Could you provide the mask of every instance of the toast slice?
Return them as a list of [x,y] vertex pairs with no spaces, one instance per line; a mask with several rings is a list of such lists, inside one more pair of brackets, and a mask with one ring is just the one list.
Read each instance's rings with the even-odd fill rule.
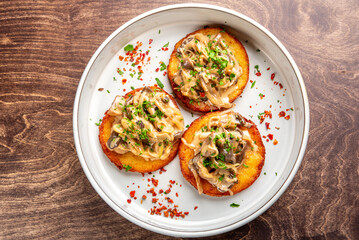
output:
[[[236,173],[235,173],[237,180],[229,189],[231,191],[220,191],[217,187],[201,177],[198,173],[194,174],[190,167],[190,161],[202,154],[203,151],[198,152],[199,144],[193,144],[197,135],[204,134],[204,143],[208,137],[211,141],[217,138],[210,138],[214,135],[206,135],[206,131],[210,131],[209,124],[214,118],[223,119],[223,114],[236,114],[232,111],[227,110],[208,113],[195,120],[185,132],[182,137],[182,140],[179,147],[179,155],[181,171],[185,179],[201,193],[202,192],[207,195],[219,197],[227,195],[232,195],[238,193],[252,185],[259,176],[265,161],[265,148],[262,141],[261,136],[255,124],[251,121],[239,115],[243,124],[237,124],[237,128],[245,134],[250,135],[244,138],[248,141],[248,145],[240,162],[236,163]],[[226,162],[226,159],[221,159],[225,161],[218,160],[219,169],[221,168],[221,164],[232,165]],[[206,174],[210,172],[213,165],[209,167],[207,163],[207,167],[205,170]],[[213,129],[211,134],[216,133]],[[219,159],[216,156],[215,159]]]
[[[221,110],[231,107],[234,100],[239,97],[248,81],[249,75],[249,62],[247,53],[241,42],[231,35],[220,28],[206,28],[195,31],[189,34],[177,43],[171,55],[167,69],[170,82],[173,90],[177,98],[188,108],[194,111],[204,113],[213,110]],[[223,51],[219,51],[215,44],[217,44]],[[189,61],[191,55],[193,60]],[[222,54],[224,50],[227,54]]]
[[[99,127],[99,138],[102,149],[105,154],[120,170],[124,168],[128,171],[144,173],[148,172],[152,172],[164,167],[174,159],[177,153],[179,145],[179,139],[168,144],[172,144],[168,157],[165,159],[153,159],[149,160],[144,158],[129,151],[122,154],[112,150],[108,146],[108,141],[113,131],[112,128],[114,123],[116,119],[116,116],[110,115],[108,110],[105,114]],[[176,108],[178,109],[176,102],[173,97],[163,90],[157,87],[153,86],[151,87],[147,87],[154,91],[161,92],[165,93]],[[124,97],[126,100],[130,97],[135,95],[135,93],[143,90],[143,88],[139,88],[127,93]]]

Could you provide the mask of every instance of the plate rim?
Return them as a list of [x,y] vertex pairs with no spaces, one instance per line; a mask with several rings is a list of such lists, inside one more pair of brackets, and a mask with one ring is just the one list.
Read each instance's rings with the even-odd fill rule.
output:
[[[281,42],[268,30],[260,24],[252,19],[240,13],[230,9],[211,4],[191,3],[185,3],[183,4],[176,4],[164,6],[150,10],[135,17],[125,23],[114,31],[98,48],[92,56],[87,65],[82,75],[78,85],[74,102],[73,115],[73,128],[74,140],[77,154],[84,172],[86,176],[95,190],[100,196],[109,206],[123,217],[135,224],[153,232],[178,237],[197,237],[210,236],[226,232],[242,226],[250,222],[262,214],[272,206],[286,190],[292,181],[302,162],[305,152],[308,140],[310,123],[310,118],[309,103],[307,93],[304,82],[298,67],[290,54]],[[146,17],[160,12],[180,8],[195,8],[219,11],[236,16],[248,22],[266,34],[279,48],[287,59],[293,69],[298,81],[302,95],[304,110],[304,125],[303,134],[299,151],[295,163],[288,176],[275,194],[265,203],[253,213],[244,219],[220,228],[202,231],[177,231],[159,227],[143,221],[127,213],[117,206],[107,195],[99,185],[90,171],[83,154],[79,138],[78,119],[78,110],[81,94],[88,74],[98,56],[111,40],[124,29],[128,27],[132,24]]]

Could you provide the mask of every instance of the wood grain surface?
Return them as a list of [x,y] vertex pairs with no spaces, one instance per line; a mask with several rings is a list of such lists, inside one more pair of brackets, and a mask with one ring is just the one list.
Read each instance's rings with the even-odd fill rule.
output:
[[[158,1],[106,0],[102,1],[48,0],[1,0],[0,5],[0,239],[173,239],[146,230],[128,221],[114,211],[102,200],[89,183],[80,165],[73,142],[72,119],[73,102],[80,77],[87,63],[100,44],[116,29],[124,23],[139,14],[164,5],[190,1]],[[359,234],[359,123],[358,100],[356,96],[359,91],[359,1],[303,0],[280,1],[262,0],[218,0],[205,2],[233,9],[246,15],[268,28],[282,42],[292,55],[301,70],[309,95],[311,118],[310,136],[306,153],[301,166],[291,185],[278,201],[265,213],[245,226],[224,234],[207,238],[209,239],[359,239]]]

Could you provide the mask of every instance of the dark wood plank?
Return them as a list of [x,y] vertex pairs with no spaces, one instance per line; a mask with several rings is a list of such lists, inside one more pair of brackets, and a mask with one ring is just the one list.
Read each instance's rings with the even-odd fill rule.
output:
[[[43,238],[48,239],[69,238],[172,239],[141,228],[129,222],[111,209],[94,191],[83,172],[77,157],[72,135],[72,114],[73,102],[78,82],[89,59],[97,48],[116,28],[137,15],[154,8],[166,5],[167,1],[87,1],[61,0],[57,1],[3,0],[0,4],[0,228],[0,238],[11,239]],[[266,213],[250,223],[233,231],[208,239],[356,239],[359,235],[359,169],[358,164],[359,118],[357,93],[359,89],[359,1],[316,1],[300,0],[276,2],[267,0],[224,1],[216,0],[211,3],[236,10],[254,19],[266,27],[283,42],[300,67],[308,91],[311,111],[311,131],[306,154],[298,173],[286,192]],[[170,3],[182,3],[177,0]]]

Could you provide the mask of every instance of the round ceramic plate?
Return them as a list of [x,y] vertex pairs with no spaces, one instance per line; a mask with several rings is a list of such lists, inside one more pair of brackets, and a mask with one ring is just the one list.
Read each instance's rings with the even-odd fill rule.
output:
[[[75,99],[73,116],[74,136],[77,152],[84,171],[96,191],[112,208],[128,220],[145,228],[158,233],[180,237],[195,237],[219,234],[242,226],[260,215],[276,201],[289,185],[300,165],[306,146],[309,128],[309,109],[306,91],[301,75],[293,59],[281,43],[268,30],[249,18],[234,11],[211,5],[195,4],[182,4],[163,7],[150,11],[135,18],[123,25],[107,38],[90,60],[81,78]],[[233,196],[217,198],[199,194],[182,176],[177,156],[164,170],[143,175],[119,170],[103,153],[98,138],[98,123],[111,104],[116,95],[122,95],[134,88],[157,84],[156,78],[163,83],[165,91],[172,93],[165,67],[168,63],[170,55],[176,42],[189,33],[206,26],[220,26],[239,39],[247,50],[250,64],[250,80],[241,96],[235,102],[234,110],[256,123],[263,138],[266,149],[265,163],[260,176],[249,188]],[[180,106],[186,125],[200,116],[192,113]],[[127,45],[138,46],[137,54],[131,59],[124,49]],[[144,194],[148,199],[143,199]],[[167,218],[165,212],[169,212]]]

